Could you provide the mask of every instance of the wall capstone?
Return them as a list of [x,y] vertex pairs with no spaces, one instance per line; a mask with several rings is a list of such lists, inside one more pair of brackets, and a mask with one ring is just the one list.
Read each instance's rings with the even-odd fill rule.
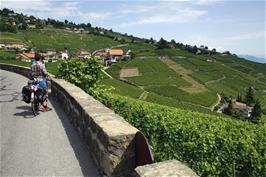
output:
[[198,177],[198,175],[189,168],[180,162],[176,160],[170,160],[166,161],[160,162],[157,163],[140,166],[135,169],[136,175],[136,177]]

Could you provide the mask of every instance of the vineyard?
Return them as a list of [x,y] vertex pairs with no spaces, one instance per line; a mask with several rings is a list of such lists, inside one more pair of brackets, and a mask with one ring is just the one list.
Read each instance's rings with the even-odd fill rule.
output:
[[12,41],[26,44],[26,45],[38,47],[38,49],[45,51],[48,48],[53,48],[59,51],[64,49],[66,46],[70,52],[76,52],[81,49],[88,50],[94,50],[102,48],[114,46],[119,44],[119,43],[109,38],[101,36],[97,36],[92,34],[89,35],[79,34],[68,32],[58,29],[53,29],[46,28],[44,29],[28,30],[21,32],[15,33],[17,34],[6,32],[1,32],[1,41],[4,42],[12,42]]
[[266,145],[266,127],[253,125],[249,123],[227,118],[177,109],[172,109],[168,107],[158,105],[132,99],[112,94],[105,94],[98,99],[111,107],[114,111],[122,116],[139,129],[144,132],[153,148],[156,161],[160,161],[174,158],[186,163],[201,176],[232,176],[235,170],[237,176],[252,176],[257,177],[266,175],[265,155]]
[[[254,125],[250,123],[236,120],[230,118],[196,112],[163,106],[102,91],[89,89],[88,92],[92,94],[99,100],[125,118],[129,122],[143,132],[148,139],[153,149],[156,161],[172,159],[177,159],[187,164],[201,176],[220,176],[229,177],[235,175],[241,177],[246,177],[250,176],[254,177],[266,175],[265,153],[266,149],[266,128],[263,126]],[[72,77],[64,78],[73,82],[86,90],[89,88],[83,87],[86,82],[83,78],[83,74],[77,75],[68,69],[70,68],[74,70],[78,68],[78,65],[74,65],[69,62],[63,62],[59,67],[60,73],[64,75],[68,73]],[[91,65],[87,70],[93,73],[98,69]]]

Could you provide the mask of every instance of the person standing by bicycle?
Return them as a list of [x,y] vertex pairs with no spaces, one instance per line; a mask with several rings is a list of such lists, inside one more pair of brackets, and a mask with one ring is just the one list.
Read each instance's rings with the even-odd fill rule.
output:
[[43,94],[42,99],[43,97],[42,108],[42,112],[46,112],[47,108],[47,101],[48,95],[47,86],[47,82],[46,78],[48,74],[48,73],[45,67],[43,60],[43,58],[40,53],[36,52],[35,55],[35,61],[37,62],[32,62],[31,69],[31,75],[32,79],[37,79],[39,81],[39,85],[42,89],[44,91]]

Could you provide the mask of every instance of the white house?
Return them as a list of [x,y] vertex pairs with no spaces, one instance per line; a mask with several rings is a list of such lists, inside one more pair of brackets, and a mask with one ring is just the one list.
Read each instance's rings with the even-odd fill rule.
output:
[[36,25],[28,24],[28,26],[27,24],[28,28],[30,28],[35,29],[36,27]]
[[68,53],[66,52],[62,52],[61,55],[61,59],[68,59],[69,57]]

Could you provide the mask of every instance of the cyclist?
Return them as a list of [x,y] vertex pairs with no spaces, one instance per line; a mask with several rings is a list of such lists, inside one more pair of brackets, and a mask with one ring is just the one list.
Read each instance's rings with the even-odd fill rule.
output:
[[39,85],[42,89],[44,91],[42,99],[43,100],[42,105],[42,112],[45,112],[47,109],[47,100],[48,96],[47,87],[47,83],[46,78],[48,73],[43,62],[43,58],[40,53],[36,52],[35,55],[35,62],[32,62],[31,69],[31,77],[38,80],[39,81]]

